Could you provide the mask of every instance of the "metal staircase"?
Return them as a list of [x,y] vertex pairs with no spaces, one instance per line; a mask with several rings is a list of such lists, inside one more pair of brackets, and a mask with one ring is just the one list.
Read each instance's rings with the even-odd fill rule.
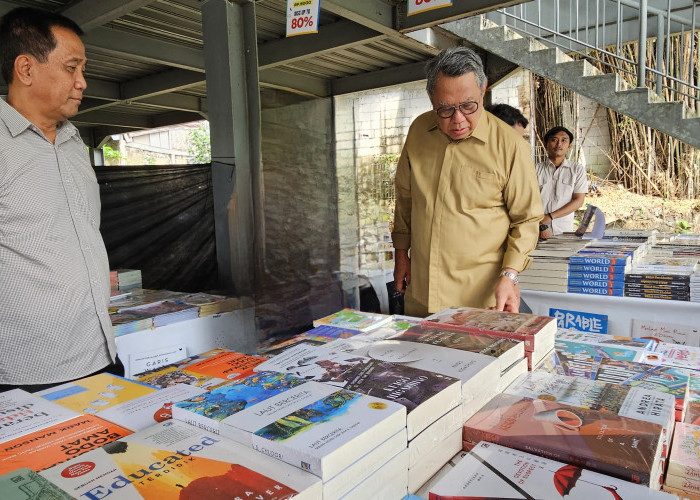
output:
[[[533,72],[548,78],[574,91],[695,147],[700,149],[700,117],[681,101],[667,102],[646,86],[632,87],[617,73],[604,73],[585,60],[575,60],[559,47],[552,47],[552,40],[556,35],[545,37],[523,36],[512,28],[498,24],[481,15],[444,24],[440,26],[471,43]],[[695,82],[697,77],[690,71],[691,84],[675,85],[674,78],[664,75],[666,81],[679,88],[687,89],[683,96],[698,109],[697,103],[700,98]],[[640,74],[661,72],[643,67]],[[576,40],[575,45],[587,49],[586,44]],[[650,78],[652,84],[655,80],[660,90],[659,78]],[[569,45],[574,46],[574,40],[567,35]],[[691,57],[698,57],[698,52],[691,51]],[[695,33],[695,16],[691,27]],[[640,81],[645,81],[642,75]]]

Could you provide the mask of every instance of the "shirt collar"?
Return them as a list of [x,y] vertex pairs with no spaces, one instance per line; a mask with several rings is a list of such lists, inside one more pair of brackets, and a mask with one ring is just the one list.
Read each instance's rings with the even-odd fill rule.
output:
[[[566,168],[570,168],[573,164],[566,158],[565,158],[560,166],[561,167]],[[547,165],[551,167],[556,169],[557,168],[549,158],[547,158]]]
[[[476,127],[470,136],[465,139],[465,140],[473,137],[484,143],[488,143],[488,136],[489,124],[488,122],[490,119],[487,112],[483,111]],[[437,131],[442,133],[438,126],[437,120],[437,116],[433,110],[432,115],[433,119],[429,123],[427,129],[428,132]],[[444,134],[449,140],[453,141]]]
[[[4,122],[13,138],[17,136],[26,130],[30,128],[44,137],[43,133],[31,122],[14,108],[6,102],[7,96],[0,96],[0,119]],[[67,141],[79,131],[73,124],[66,120],[58,123],[55,143],[58,144]]]

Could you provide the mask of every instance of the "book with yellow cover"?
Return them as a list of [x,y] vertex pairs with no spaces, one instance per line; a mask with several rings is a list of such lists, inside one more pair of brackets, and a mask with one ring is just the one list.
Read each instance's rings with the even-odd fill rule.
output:
[[63,462],[128,435],[131,431],[118,425],[91,415],[80,415],[64,422],[30,433],[6,442],[0,445],[0,475],[24,467],[39,471]]

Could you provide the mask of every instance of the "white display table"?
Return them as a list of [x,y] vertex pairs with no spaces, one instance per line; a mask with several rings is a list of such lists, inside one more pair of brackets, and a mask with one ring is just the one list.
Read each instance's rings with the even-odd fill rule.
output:
[[627,297],[603,296],[569,293],[538,291],[521,289],[521,299],[535,314],[548,316],[550,308],[562,309],[587,313],[599,314],[608,316],[608,333],[623,336],[629,336],[632,330],[632,320],[635,319],[669,323],[697,328],[700,324],[700,303]]
[[251,354],[257,350],[257,335],[254,320],[254,308],[247,308],[175,323],[164,326],[140,331],[117,337],[116,342],[118,354],[125,367],[125,376],[130,377],[139,372],[165,364],[218,347],[228,348],[242,353]]

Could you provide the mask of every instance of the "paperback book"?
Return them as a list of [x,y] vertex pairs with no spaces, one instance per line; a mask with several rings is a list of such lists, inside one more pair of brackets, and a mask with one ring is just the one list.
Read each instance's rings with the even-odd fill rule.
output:
[[673,444],[669,458],[667,474],[699,480],[700,480],[700,426],[680,422],[676,425],[673,437]]
[[603,254],[582,254],[578,255],[574,255],[569,258],[569,263],[573,265],[584,265],[625,267],[629,264],[631,260],[629,256],[625,255],[616,255],[618,256]]
[[342,328],[363,331],[368,331],[391,321],[391,316],[360,311],[349,309],[344,309],[333,314],[313,321],[313,326],[316,327],[326,325]]
[[571,329],[559,328],[556,335],[556,340],[571,341],[601,345],[609,345],[618,346],[638,350],[654,350],[658,343],[654,338],[641,338],[618,336],[607,334],[603,334],[579,331]]
[[32,394],[20,389],[12,389],[12,390],[0,393],[0,444],[49,426],[62,422],[79,415],[76,411],[71,410],[57,404],[47,401],[39,396]]
[[73,497],[46,479],[30,469],[26,468],[21,468],[0,476],[0,490],[3,500],[73,500]]
[[624,289],[620,288],[614,288],[610,287],[606,288],[588,287],[574,287],[570,286],[567,288],[567,292],[574,293],[594,295],[617,296],[624,296]]
[[130,434],[130,430],[92,415],[81,415],[62,422],[18,437],[0,444],[0,475],[24,467],[29,468],[35,471],[40,471],[78,456]]
[[644,360],[645,363],[684,368],[694,370],[700,370],[700,347],[682,345],[660,342],[653,352],[646,353]]
[[662,425],[620,416],[611,413],[572,407],[555,402],[525,398],[508,394],[499,394],[482,408],[464,424],[463,440],[474,445],[481,441],[488,441],[524,451],[533,452],[544,457],[563,461],[632,482],[653,487],[660,485],[660,466]]
[[266,360],[266,358],[255,356],[247,355],[235,352],[223,352],[182,366],[182,370],[188,373],[198,375],[206,375],[220,379],[229,380],[244,377],[253,373],[253,368]]
[[683,422],[695,425],[700,425],[700,372],[692,371],[690,373],[688,388],[688,394],[686,414],[685,414]]
[[619,359],[629,361],[642,361],[646,351],[623,346],[600,344],[593,344],[584,342],[565,340],[558,338],[555,341],[555,351],[562,352],[572,355],[583,355],[595,358],[606,358]]
[[309,500],[321,498],[321,482],[312,475],[219,436],[212,435],[183,423],[171,421],[161,423],[84,455],[79,458],[43,471],[41,475],[56,484],[76,498],[94,500],[107,497],[116,499],[170,499],[193,500],[227,498],[278,500],[291,498]]
[[449,308],[427,317],[423,324],[427,326],[441,325],[450,328],[462,329],[470,332],[487,334],[519,340],[524,342],[525,351],[546,353],[552,348],[557,327],[555,318],[528,314],[461,307],[459,308]]
[[292,374],[301,378],[322,382],[346,389],[396,402],[406,407],[407,412],[406,425],[410,440],[448,410],[460,404],[461,396],[461,381],[452,377],[403,365],[316,347],[297,346],[255,367],[255,371],[274,371]]
[[311,472],[325,480],[330,479],[405,427],[406,411],[402,405],[328,385],[274,372],[262,372],[218,388],[207,394],[174,405],[173,417],[204,429],[214,434],[218,433],[261,452]]
[[571,464],[542,457],[489,442],[480,442],[458,460],[453,459],[454,464],[444,476],[430,488],[428,499],[433,500],[451,500],[471,498],[549,499],[564,498],[572,500],[614,499],[665,499],[672,500],[673,496]]
[[574,264],[573,263],[568,265],[569,273],[602,273],[620,275],[624,275],[627,268],[625,264],[618,265],[614,264]]
[[241,307],[239,298],[201,293],[192,293],[179,298],[176,302],[188,305],[199,307],[199,316],[201,317],[233,311]]
[[172,301],[161,301],[119,310],[119,312],[125,312],[137,315],[141,315],[153,317],[153,321],[154,327],[159,327],[181,321],[192,319],[199,317],[199,307],[187,304],[182,304]]

